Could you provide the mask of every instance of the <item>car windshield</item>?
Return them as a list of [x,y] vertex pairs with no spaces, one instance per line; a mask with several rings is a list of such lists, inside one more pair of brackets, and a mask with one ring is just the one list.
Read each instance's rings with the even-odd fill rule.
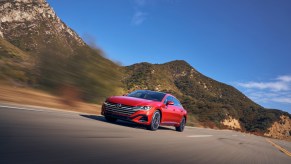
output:
[[130,93],[126,96],[140,98],[149,100],[158,101],[162,101],[162,100],[166,94],[161,92],[157,92],[145,90],[139,90],[135,91],[131,93]]

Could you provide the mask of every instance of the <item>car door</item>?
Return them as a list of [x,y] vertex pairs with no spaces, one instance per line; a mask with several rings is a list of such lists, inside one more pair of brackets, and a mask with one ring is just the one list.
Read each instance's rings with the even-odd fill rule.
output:
[[168,100],[169,101],[173,101],[173,97],[171,96],[169,96],[165,99],[164,104],[163,115],[162,120],[162,124],[170,125],[175,124],[176,120],[175,116],[176,114],[175,115],[176,107],[173,105],[167,105]]
[[174,107],[175,105],[174,116],[174,122],[179,123],[180,123],[181,120],[183,115],[183,110],[182,106],[179,101],[175,98],[173,96]]

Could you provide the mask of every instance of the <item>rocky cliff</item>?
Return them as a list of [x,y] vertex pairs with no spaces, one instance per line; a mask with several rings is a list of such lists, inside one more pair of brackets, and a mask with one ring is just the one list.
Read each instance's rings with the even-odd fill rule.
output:
[[63,45],[70,50],[73,50],[77,46],[81,46],[85,44],[81,38],[70,28],[65,24],[64,24],[47,2],[44,0],[0,0],[0,36],[21,49],[32,52],[37,52],[41,49],[46,48],[52,45],[59,44]]
[[279,120],[273,123],[272,125],[267,131],[264,135],[269,137],[281,139],[287,139],[291,140],[290,135],[291,137],[291,121],[290,116],[285,115],[281,115]]

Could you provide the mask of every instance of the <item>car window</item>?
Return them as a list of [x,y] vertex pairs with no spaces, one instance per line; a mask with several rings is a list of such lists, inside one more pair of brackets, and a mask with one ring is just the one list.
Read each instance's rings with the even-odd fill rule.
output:
[[177,98],[172,97],[175,107],[176,106],[182,107],[181,102],[180,104],[179,100],[175,99]]
[[127,95],[127,96],[132,97],[140,98],[149,100],[158,101],[162,101],[162,100],[166,94],[161,92],[157,92],[145,90],[139,90],[135,91]]
[[172,96],[169,96],[165,99],[164,104],[167,104],[168,101],[173,101],[172,98]]

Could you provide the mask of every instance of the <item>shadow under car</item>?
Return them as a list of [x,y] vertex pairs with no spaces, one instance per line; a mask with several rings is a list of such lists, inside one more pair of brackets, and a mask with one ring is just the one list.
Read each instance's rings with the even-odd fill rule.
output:
[[[144,129],[146,129],[146,126],[142,125],[132,122],[122,120],[118,119],[117,122],[110,122],[106,120],[104,116],[92,115],[90,115],[80,114],[80,116],[90,119],[98,121],[105,122],[107,123],[116,125],[121,126],[133,128]],[[159,130],[175,130],[167,127],[161,127],[160,125]]]

